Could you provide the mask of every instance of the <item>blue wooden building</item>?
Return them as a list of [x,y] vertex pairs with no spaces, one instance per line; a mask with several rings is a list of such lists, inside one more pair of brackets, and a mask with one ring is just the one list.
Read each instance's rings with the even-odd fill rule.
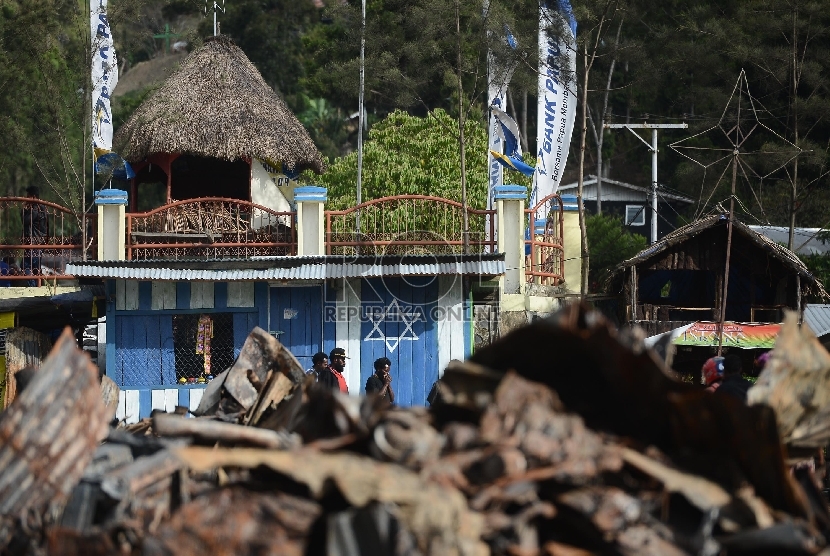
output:
[[[156,408],[197,407],[208,379],[231,365],[252,328],[257,325],[275,335],[307,369],[315,353],[342,346],[349,354],[345,373],[350,393],[361,394],[377,357],[389,357],[397,403],[404,405],[424,404],[431,385],[451,359],[462,359],[470,353],[474,282],[505,275],[505,254],[497,242],[496,221],[500,213],[513,215],[501,223],[516,237],[510,272],[512,288],[518,291],[523,275],[521,253],[524,188],[518,188],[505,198],[514,210],[469,208],[454,200],[415,195],[375,199],[343,211],[325,210],[326,190],[316,186],[299,187],[295,177],[304,169],[323,172],[322,157],[307,132],[229,38],[207,39],[157,91],[145,100],[112,139],[115,148],[137,172],[127,191],[103,190],[96,193],[97,259],[67,264],[66,274],[85,281],[103,281],[106,289],[106,372],[123,391],[118,417],[133,423]],[[162,206],[146,207],[161,185],[166,198]],[[217,66],[232,72],[218,78]]]
[[504,273],[504,255],[478,255],[362,256],[345,259],[341,256],[275,257],[264,260],[140,261],[93,261],[72,264],[71,272],[80,278],[102,278],[106,285],[106,372],[123,391],[118,417],[132,423],[149,415],[153,409],[172,410],[176,405],[195,409],[207,384],[199,380],[219,373],[232,364],[252,328],[257,325],[276,336],[308,368],[313,354],[343,346],[349,356],[345,373],[350,393],[362,394],[376,358],[387,357],[392,361],[393,385],[399,405],[423,405],[432,384],[452,359],[463,359],[470,354],[471,328],[470,281],[485,280]]

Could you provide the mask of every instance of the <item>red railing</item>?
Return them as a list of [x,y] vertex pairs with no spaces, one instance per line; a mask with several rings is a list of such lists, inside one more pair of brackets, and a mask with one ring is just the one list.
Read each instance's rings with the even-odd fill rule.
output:
[[558,194],[551,194],[544,198],[534,207],[525,210],[530,230],[526,240],[526,281],[546,285],[558,285],[563,282],[564,272],[564,253],[563,244],[564,230],[563,219],[564,213],[562,201]]
[[[2,197],[0,201],[0,286],[41,286],[44,280],[72,279],[73,276],[65,274],[66,263],[83,260],[84,244],[81,232],[81,217],[69,209],[47,201],[22,197]],[[86,249],[88,258],[95,258],[96,249],[95,236],[95,214],[88,214],[86,218],[87,226]]]
[[252,202],[225,198],[201,198],[174,202],[145,213],[128,213],[126,247],[128,260],[210,258],[249,258],[258,256],[295,255],[297,251],[295,212],[279,212]]
[[[440,197],[417,195],[402,195],[371,200],[346,210],[325,211],[326,227],[326,254],[448,254],[464,252],[463,223],[464,208],[461,203]],[[495,210],[468,209],[468,253],[492,253],[496,251]]]

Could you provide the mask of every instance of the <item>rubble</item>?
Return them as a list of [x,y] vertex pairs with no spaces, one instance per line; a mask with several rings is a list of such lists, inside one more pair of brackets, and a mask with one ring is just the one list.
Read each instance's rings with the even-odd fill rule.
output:
[[[826,502],[806,470],[790,473],[773,405],[744,406],[675,380],[662,358],[637,346],[636,334],[619,337],[600,315],[574,304],[547,321],[538,321],[476,352],[469,362],[451,364],[444,374],[439,399],[432,408],[394,408],[373,397],[350,397],[320,388],[276,340],[261,329],[253,330],[234,365],[210,382],[194,417],[160,412],[134,426],[105,429],[111,411],[104,404],[93,365],[67,341],[61,340],[33,381],[0,419],[0,553],[161,555],[244,554],[546,555],[815,554],[826,548],[830,524]],[[783,399],[773,383],[768,399]]]

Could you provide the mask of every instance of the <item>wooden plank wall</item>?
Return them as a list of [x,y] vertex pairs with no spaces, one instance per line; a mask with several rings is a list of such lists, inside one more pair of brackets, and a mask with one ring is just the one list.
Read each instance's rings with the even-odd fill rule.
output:
[[[715,297],[713,301],[711,319],[715,320],[719,318],[723,295],[723,277],[726,255],[726,226],[706,230],[700,234],[670,248],[649,264],[638,266],[638,272],[645,270],[709,270],[715,274]],[[779,260],[769,255],[768,251],[736,232],[733,236],[733,241],[730,258],[730,276],[735,272],[746,273],[751,284],[755,284],[757,280],[766,280],[772,283],[784,281],[786,290],[778,301],[796,307],[795,280],[787,278],[792,273]],[[638,303],[635,320],[657,322],[668,321],[670,307],[657,305]],[[630,270],[627,270],[624,285],[624,295],[627,307],[630,307],[632,293],[628,278]],[[632,313],[629,308],[625,313],[629,320]]]
[[15,373],[28,366],[39,367],[51,350],[52,344],[50,340],[45,334],[26,327],[9,328],[6,333],[6,384],[3,402],[3,407],[7,407],[14,399],[16,395],[16,388]]
[[114,292],[114,303],[108,303],[107,319],[112,331],[107,337],[108,366],[107,373],[123,391],[149,389],[155,392],[143,406],[152,408],[159,404],[159,391],[178,388],[176,381],[173,330],[172,323],[174,314],[191,313],[233,312],[235,356],[254,326],[268,327],[267,310],[268,284],[241,283],[179,282],[117,280],[109,286]]

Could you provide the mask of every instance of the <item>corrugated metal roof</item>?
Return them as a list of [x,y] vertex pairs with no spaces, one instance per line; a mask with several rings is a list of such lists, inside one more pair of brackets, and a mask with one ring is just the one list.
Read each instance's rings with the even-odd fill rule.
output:
[[[640,195],[640,200],[646,200],[650,198],[650,188],[635,185],[620,181],[607,178],[603,178],[602,182],[609,185],[616,186],[636,192]],[[597,187],[596,189],[597,177],[594,175],[587,175],[583,181],[583,199],[587,201],[596,201],[597,197]],[[689,204],[695,202],[691,198],[675,193],[669,193],[661,183],[658,191],[658,196],[666,200],[677,201]],[[568,191],[578,188],[578,182],[561,185],[558,190],[560,192]],[[608,193],[603,190],[603,198]]]
[[826,304],[807,304],[804,311],[803,320],[811,329],[818,338],[830,332],[830,305]]
[[66,272],[77,277],[114,278],[144,280],[195,280],[218,281],[263,280],[317,280],[337,278],[426,275],[430,276],[467,274],[495,276],[505,273],[504,254],[484,255],[363,256],[357,257],[328,256],[324,257],[279,257],[251,260],[127,261],[90,261],[67,264]]

